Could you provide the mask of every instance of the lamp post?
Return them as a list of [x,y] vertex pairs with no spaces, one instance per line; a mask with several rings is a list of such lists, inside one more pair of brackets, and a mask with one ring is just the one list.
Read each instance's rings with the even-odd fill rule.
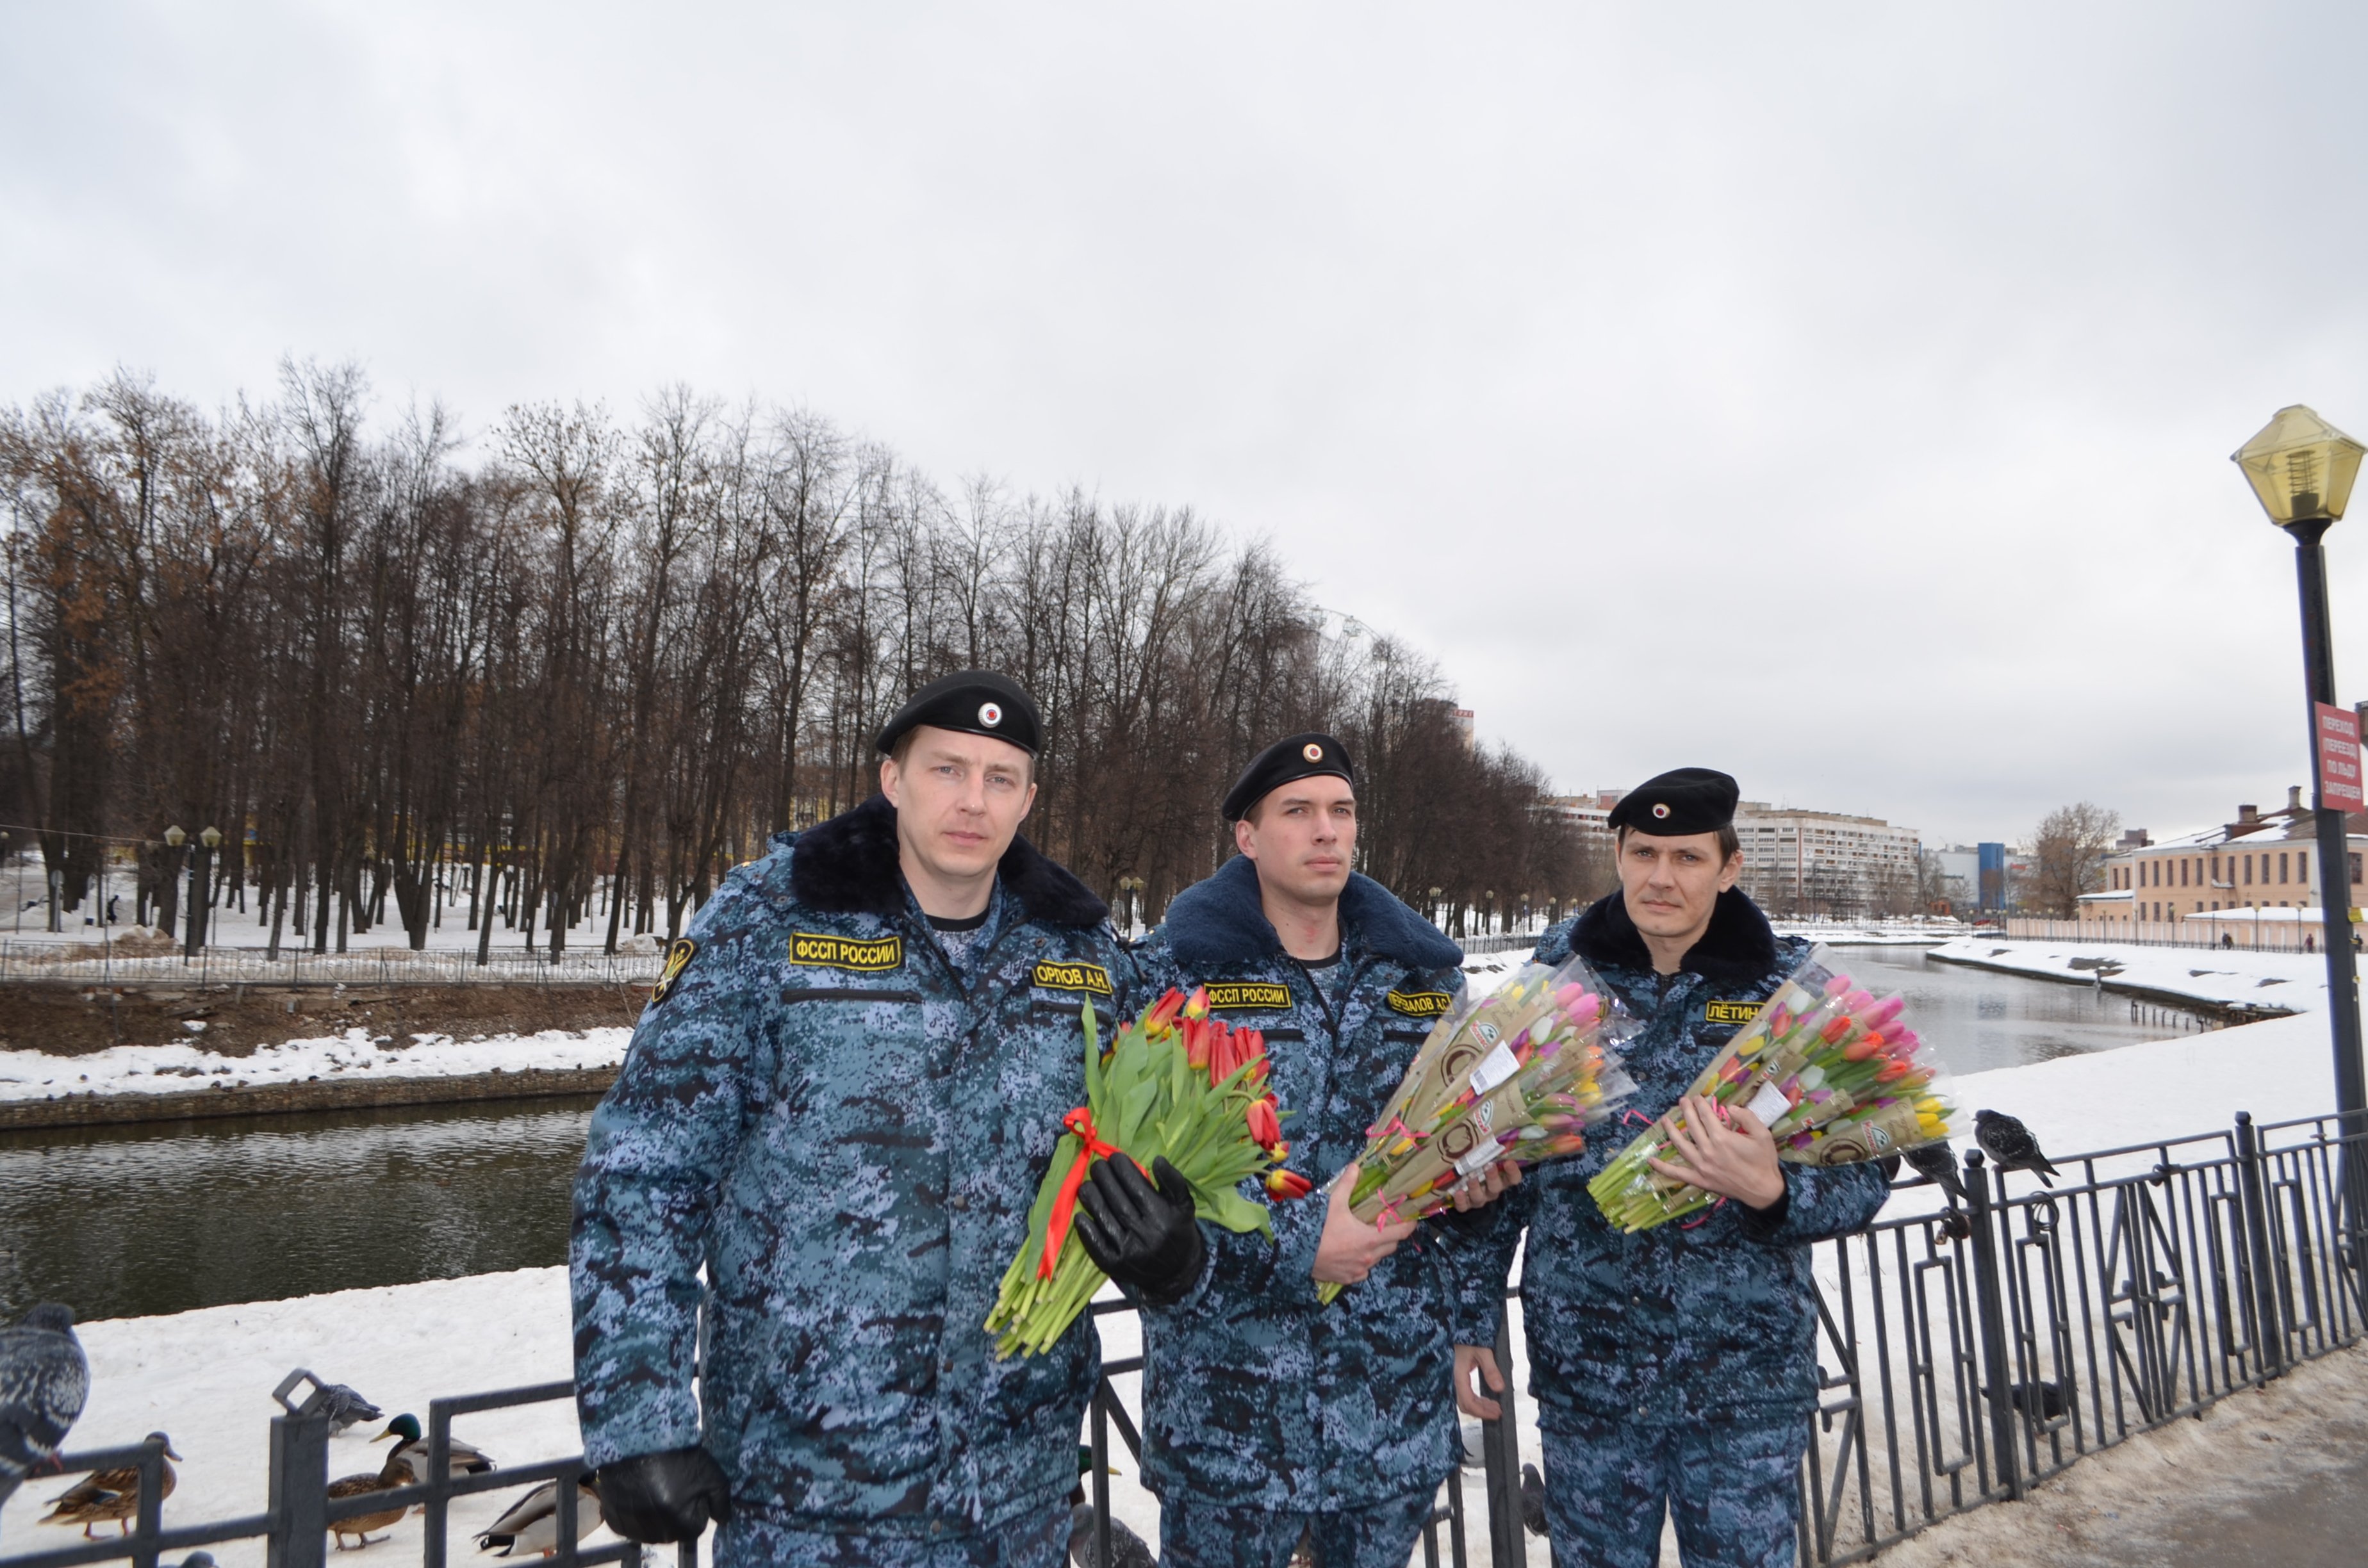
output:
[[157,923],[157,929],[168,937],[177,921],[179,903],[179,887],[183,863],[183,850],[188,839],[185,830],[176,824],[167,827],[163,835],[166,848],[164,870],[159,888],[160,915]]
[[1145,886],[1144,880],[1131,875],[1121,877],[1118,885],[1128,900],[1128,931],[1131,937],[1140,923],[1140,892]]
[[1439,904],[1442,891],[1440,887],[1434,885],[1428,887],[1429,912],[1431,919],[1436,923],[1441,918]]
[[2351,1225],[2355,1267],[2368,1272],[2368,1257],[2362,1257],[2361,1231],[2368,1221],[2368,1152],[2359,1142],[2368,1136],[2368,1073],[2364,1073],[2355,960],[2351,937],[2349,855],[2344,812],[2328,803],[2317,704],[2337,702],[2322,536],[2343,514],[2365,449],[2302,404],[2281,409],[2265,427],[2232,455],[2273,524],[2290,533],[2295,545],[2306,684],[2322,910],[2337,1098],[2342,1133],[2341,1178]]
[[223,836],[216,827],[209,826],[200,832],[191,870],[186,933],[185,957],[196,958],[206,941],[212,855]]

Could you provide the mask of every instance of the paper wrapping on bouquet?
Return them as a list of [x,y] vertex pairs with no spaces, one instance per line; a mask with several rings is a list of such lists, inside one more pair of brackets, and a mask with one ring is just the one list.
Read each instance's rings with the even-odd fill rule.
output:
[[[1925,1043],[1905,1019],[1903,1000],[1896,994],[1877,998],[1835,968],[1833,955],[1822,946],[1815,949],[1694,1082],[1689,1092],[1706,1096],[1721,1108],[1746,1108],[1768,1126],[1783,1162],[1832,1166],[1879,1158],[1953,1136],[1953,1100]],[[1651,1171],[1648,1159],[1669,1160],[1668,1144],[1656,1125],[1636,1138],[1588,1186],[1604,1214],[1624,1231],[1640,1230],[1707,1209],[1717,1199],[1696,1187]]]
[[1455,1182],[1499,1160],[1526,1165],[1583,1149],[1586,1131],[1609,1117],[1632,1087],[1618,1063],[1615,1046],[1637,1028],[1581,959],[1554,966],[1528,964],[1488,996],[1464,999],[1437,1022],[1419,1048],[1359,1157],[1360,1177],[1349,1198],[1352,1212],[1368,1222],[1432,1214],[1451,1206]]
[[1283,1166],[1290,1146],[1281,1137],[1281,1114],[1269,1092],[1263,1035],[1209,1017],[1205,994],[1171,991],[1101,1048],[1090,1002],[1082,1011],[1087,1104],[1064,1113],[1061,1136],[1030,1215],[1026,1240],[1007,1270],[985,1327],[998,1334],[998,1355],[1042,1353],[1064,1334],[1107,1278],[1086,1252],[1073,1227],[1079,1192],[1097,1159],[1125,1156],[1147,1172],[1165,1156],[1190,1187],[1196,1215],[1238,1233],[1273,1233],[1267,1207],[1239,1191],[1240,1183],[1256,1178],[1279,1198],[1304,1196],[1310,1184]]

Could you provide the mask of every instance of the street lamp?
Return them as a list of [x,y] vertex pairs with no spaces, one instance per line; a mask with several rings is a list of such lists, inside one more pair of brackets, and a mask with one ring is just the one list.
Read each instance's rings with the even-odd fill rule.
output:
[[[205,943],[212,856],[223,837],[217,828],[209,826],[199,835],[199,846],[193,858],[186,930],[185,957],[196,958]],[[168,840],[180,830],[168,830]]]
[[1435,884],[1428,888],[1429,911],[1429,916],[1436,924],[1440,919],[1439,903],[1443,890]]
[[1131,875],[1121,877],[1118,884],[1122,892],[1126,893],[1128,898],[1128,930],[1131,935],[1140,925],[1140,892],[1145,886],[1144,880]]
[[188,839],[186,831],[175,824],[167,827],[163,835],[166,848],[165,873],[160,880],[159,902],[162,907],[156,928],[168,937],[178,921],[180,881],[184,862],[183,850]]
[[2355,963],[2350,925],[2349,853],[2344,812],[2328,803],[2317,704],[2337,702],[2322,536],[2343,515],[2365,448],[2301,404],[2280,410],[2266,426],[2232,455],[2272,522],[2292,535],[2296,550],[2316,815],[2335,1080],[2343,1138],[2342,1183],[2351,1210],[2356,1265],[2368,1269],[2368,1260],[2358,1257],[2361,1230],[2368,1220],[2368,1073],[2364,1073]]

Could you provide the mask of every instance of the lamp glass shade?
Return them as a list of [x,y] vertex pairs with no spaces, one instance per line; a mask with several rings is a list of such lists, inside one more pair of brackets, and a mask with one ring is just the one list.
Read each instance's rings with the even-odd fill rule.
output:
[[2317,519],[2337,520],[2343,516],[2364,452],[2363,445],[2326,422],[2307,406],[2296,404],[2280,410],[2270,423],[2232,455],[2272,522],[2280,526]]
[[168,846],[177,848],[185,843],[188,835],[178,825],[171,825],[165,831],[164,837]]
[[199,834],[200,840],[209,850],[218,847],[223,836],[219,829],[210,825]]

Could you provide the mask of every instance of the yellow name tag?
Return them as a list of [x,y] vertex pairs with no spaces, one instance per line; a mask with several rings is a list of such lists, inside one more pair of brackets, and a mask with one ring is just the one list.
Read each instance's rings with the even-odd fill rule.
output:
[[789,960],[794,964],[869,972],[890,971],[902,966],[902,939],[898,937],[877,938],[854,938],[834,935],[794,932],[789,939]]
[[1269,982],[1219,982],[1207,984],[1208,1005],[1213,1010],[1286,1010],[1293,1004],[1288,985]]
[[1090,994],[1104,997],[1112,996],[1113,991],[1108,971],[1102,967],[1089,963],[1044,960],[1034,965],[1031,983],[1038,987]]
[[1706,1021],[1714,1024],[1748,1024],[1756,1019],[1764,1007],[1765,1003],[1722,1001],[1713,1000],[1706,1004]]
[[1408,993],[1394,990],[1386,994],[1385,1001],[1392,1010],[1406,1016],[1419,1017],[1434,1017],[1441,1016],[1449,1010],[1452,1001],[1450,994],[1440,991],[1429,991]]

